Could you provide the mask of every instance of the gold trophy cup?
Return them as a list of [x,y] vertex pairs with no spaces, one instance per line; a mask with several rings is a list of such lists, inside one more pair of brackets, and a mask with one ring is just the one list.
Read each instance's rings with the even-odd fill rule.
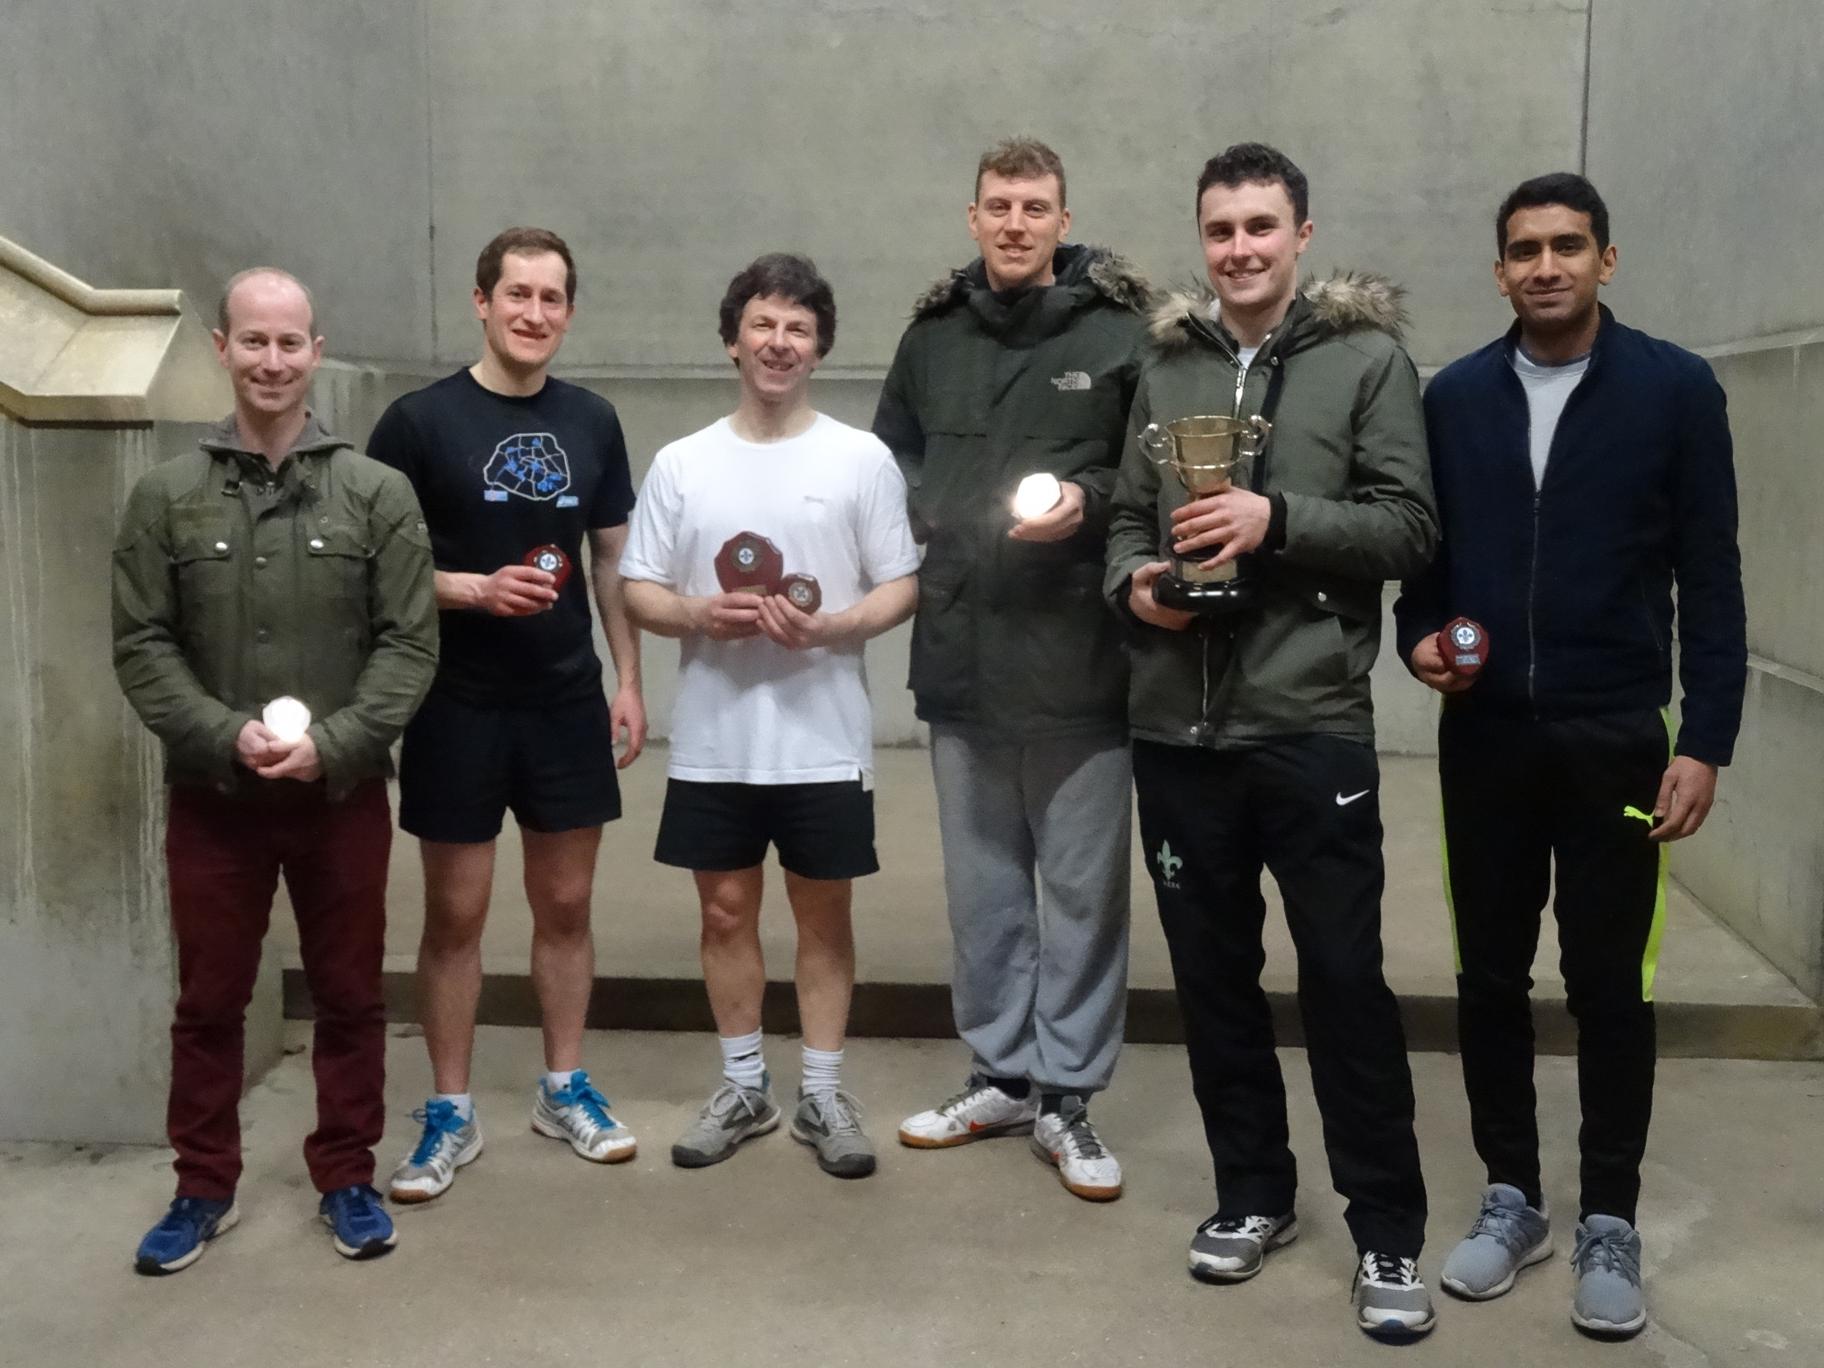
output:
[[[1236,472],[1261,451],[1272,425],[1260,416],[1241,418],[1205,415],[1182,418],[1163,424],[1150,424],[1136,437],[1142,451],[1156,465],[1169,466],[1192,500],[1221,493],[1234,485]],[[1168,529],[1163,550],[1171,568],[1154,583],[1154,598],[1161,606],[1206,615],[1230,613],[1252,604],[1255,588],[1237,560],[1212,569],[1202,569],[1201,562],[1217,554],[1219,547],[1207,547],[1185,558],[1172,551],[1173,538]]]

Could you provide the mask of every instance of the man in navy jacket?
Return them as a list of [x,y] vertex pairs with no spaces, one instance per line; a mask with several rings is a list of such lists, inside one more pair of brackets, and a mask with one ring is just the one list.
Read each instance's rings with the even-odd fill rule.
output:
[[[1605,203],[1582,176],[1558,173],[1523,182],[1498,211],[1496,285],[1518,317],[1506,336],[1445,368],[1424,398],[1444,550],[1425,574],[1407,583],[1396,609],[1401,654],[1420,681],[1445,695],[1438,735],[1448,889],[1457,954],[1461,1053],[1475,1141],[1489,1178],[1476,1221],[1443,1269],[1445,1289],[1475,1301],[1507,1292],[1520,1269],[1552,1253],[1550,1221],[1540,1179],[1528,989],[1554,859],[1558,929],[1569,1009],[1578,1022],[1582,1165],[1572,1321],[1596,1335],[1629,1336],[1645,1324],[1635,1213],[1656,1068],[1652,986],[1663,922],[1667,846],[1703,824],[1739,726],[1747,665],[1732,453],[1723,392],[1702,358],[1621,324],[1596,298],[1617,267]],[[1489,640],[1484,668],[1466,677],[1439,646],[1439,629],[1460,615],[1482,624]],[[1675,584],[1683,720],[1673,738],[1669,721]]]

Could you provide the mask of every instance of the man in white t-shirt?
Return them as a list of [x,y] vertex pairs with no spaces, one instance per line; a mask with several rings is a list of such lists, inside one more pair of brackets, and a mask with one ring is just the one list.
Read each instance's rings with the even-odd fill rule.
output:
[[[875,871],[870,709],[863,660],[864,642],[911,616],[919,556],[907,521],[904,480],[881,441],[815,411],[807,401],[810,378],[833,344],[836,318],[832,290],[805,257],[771,253],[735,276],[720,306],[720,332],[740,375],[741,399],[734,414],[659,451],[642,491],[621,565],[629,610],[643,629],[681,640],[681,668],[672,726],[669,781],[654,858],[693,871],[702,910],[701,958],[723,1057],[723,1081],[671,1153],[679,1167],[703,1167],[728,1158],[742,1140],[776,1129],[780,1119],[762,1053],[761,1010],[765,973],[758,931],[766,848],[776,846],[799,936],[795,979],[805,1048],[793,1137],[816,1148],[820,1167],[838,1177],[866,1177],[876,1165],[854,1098],[839,1086],[843,1044],[854,976],[851,880]],[[805,612],[785,590],[815,580]]]

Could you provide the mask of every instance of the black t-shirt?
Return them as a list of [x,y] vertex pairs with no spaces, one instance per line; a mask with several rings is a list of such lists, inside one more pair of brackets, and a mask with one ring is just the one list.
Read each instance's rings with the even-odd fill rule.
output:
[[563,548],[572,569],[552,610],[525,617],[498,617],[476,609],[441,612],[441,657],[435,686],[475,704],[532,706],[570,701],[601,686],[601,664],[594,650],[583,538],[585,530],[623,525],[635,502],[623,433],[612,404],[584,388],[550,377],[536,395],[515,398],[488,391],[465,369],[391,403],[369,438],[368,455],[402,471],[413,485],[427,521],[437,570],[488,574],[548,542]]

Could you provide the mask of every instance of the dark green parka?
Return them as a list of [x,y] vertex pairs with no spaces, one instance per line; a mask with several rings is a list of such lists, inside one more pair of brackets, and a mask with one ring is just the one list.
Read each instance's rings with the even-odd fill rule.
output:
[[1170,743],[1216,747],[1241,746],[1288,734],[1325,733],[1369,741],[1373,735],[1369,674],[1380,645],[1383,581],[1417,574],[1436,552],[1438,534],[1417,373],[1397,339],[1402,314],[1397,289],[1378,277],[1344,274],[1307,286],[1259,351],[1237,390],[1236,343],[1209,315],[1210,296],[1175,296],[1155,313],[1131,417],[1131,431],[1193,415],[1251,416],[1261,411],[1277,378],[1280,393],[1266,450],[1264,487],[1258,470],[1240,482],[1276,503],[1269,545],[1248,558],[1263,591],[1257,607],[1174,632],[1135,621],[1126,607],[1129,581],[1138,566],[1161,559],[1172,511],[1189,500],[1179,480],[1154,465],[1131,439],[1121,471],[1109,534],[1106,592],[1131,627],[1132,681],[1129,718],[1133,736]]
[[[1053,286],[1002,293],[989,290],[980,260],[938,281],[918,302],[886,381],[872,428],[894,453],[908,482],[911,525],[924,546],[909,677],[918,716],[928,722],[977,725],[1003,735],[1032,737],[1117,728],[1124,722],[1127,674],[1120,627],[1100,598],[1104,542],[1149,300],[1147,284],[1121,259],[1103,248],[1063,246],[1055,254]],[[1044,544],[1009,539],[1012,496],[1022,477],[1047,471],[1084,489],[1084,525],[1066,541]]]

